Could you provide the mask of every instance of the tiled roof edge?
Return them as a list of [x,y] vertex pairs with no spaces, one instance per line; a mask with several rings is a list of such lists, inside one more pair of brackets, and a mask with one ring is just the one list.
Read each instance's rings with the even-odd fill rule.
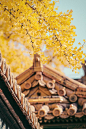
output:
[[0,51],[0,74],[2,77],[5,83],[8,88],[9,91],[15,100],[22,112],[26,117],[26,119],[29,119],[29,124],[31,124],[32,128],[37,129],[41,129],[40,124],[38,121],[38,119],[31,109],[30,104],[27,99],[26,99],[24,94],[21,92],[21,88],[17,83],[17,82],[13,77],[13,73],[10,72],[10,68],[6,63],[6,61],[3,57],[2,59],[2,55]]

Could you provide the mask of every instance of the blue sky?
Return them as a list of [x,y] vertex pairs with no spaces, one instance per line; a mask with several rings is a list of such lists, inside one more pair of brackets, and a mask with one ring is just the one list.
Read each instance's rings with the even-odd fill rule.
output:
[[[65,12],[68,10],[72,10],[71,9],[73,10],[72,17],[74,18],[72,22],[70,23],[76,26],[76,30],[75,31],[77,35],[75,38],[75,41],[74,46],[77,46],[78,48],[78,44],[80,41],[83,45],[84,42],[83,41],[84,38],[86,41],[86,0],[60,0],[58,1],[60,2],[55,5],[60,7],[58,8],[57,12],[62,12],[60,11]],[[73,73],[71,69],[66,68],[65,67],[64,72],[68,77],[73,78],[79,78],[84,75],[82,68],[80,71],[79,69],[79,74],[76,73],[75,75],[74,71]],[[86,50],[84,50],[84,53],[86,53]]]

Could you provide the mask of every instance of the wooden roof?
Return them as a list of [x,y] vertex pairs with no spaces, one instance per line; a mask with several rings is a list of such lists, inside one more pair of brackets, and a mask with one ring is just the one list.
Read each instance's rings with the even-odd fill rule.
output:
[[[79,124],[78,125],[76,129],[77,129],[81,127],[86,128],[86,123],[85,125],[86,117],[85,119],[86,111],[86,85],[83,84],[71,79],[57,71],[49,67],[50,66],[41,65],[40,58],[41,57],[37,54],[34,55],[33,66],[28,69],[27,70],[16,77],[16,81],[13,77],[13,75],[10,71],[10,67],[6,64],[5,58],[4,60],[2,57],[0,52],[0,83],[3,85],[0,85],[0,102],[4,107],[3,111],[0,105],[0,112],[1,110],[6,118],[6,115],[10,116],[9,120],[12,120],[15,124],[15,128],[19,128],[23,129],[28,127],[31,128],[37,129],[41,129],[40,124],[45,126],[43,127],[45,128],[48,126],[53,125],[59,128],[64,128],[64,126],[71,126],[71,122]],[[7,121],[8,124],[11,121]]]
[[55,124],[56,121],[64,122],[62,123],[67,122],[78,121],[78,119],[83,120],[86,114],[86,85],[85,85],[66,76],[48,66],[42,65],[41,66],[40,57],[38,54],[35,54],[33,62],[33,66],[28,69],[24,72],[20,74],[20,75],[16,77],[17,82],[21,87],[22,92],[26,95],[25,96],[28,100],[33,106],[37,117],[39,117],[39,120],[41,124],[50,123],[52,120]]
[[10,72],[10,68],[6,63],[5,59],[2,58],[1,51],[0,53],[0,114],[2,118],[6,121],[10,128],[15,129],[15,128],[18,129],[28,129],[26,128],[33,129],[31,128],[36,129],[41,129],[40,124],[38,121],[38,119],[33,111],[31,107],[31,105],[28,101],[26,97],[25,99],[25,95],[21,92],[21,88],[17,83],[17,82],[14,78],[12,73]]

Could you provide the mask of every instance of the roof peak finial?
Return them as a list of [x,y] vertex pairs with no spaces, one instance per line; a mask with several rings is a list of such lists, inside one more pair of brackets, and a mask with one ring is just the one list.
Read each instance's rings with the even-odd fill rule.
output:
[[34,57],[33,64],[34,70],[35,72],[40,71],[42,71],[42,68],[40,60],[40,56],[37,52],[35,55],[34,53]]

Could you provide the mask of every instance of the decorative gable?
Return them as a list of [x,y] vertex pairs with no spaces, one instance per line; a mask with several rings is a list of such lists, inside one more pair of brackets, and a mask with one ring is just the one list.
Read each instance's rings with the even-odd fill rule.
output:
[[73,117],[78,118],[82,118],[82,116],[86,115],[86,111],[85,113],[86,107],[86,85],[85,85],[67,77],[64,75],[63,75],[57,71],[49,67],[44,65],[42,66],[40,62],[40,58],[38,54],[37,53],[34,57],[33,66],[29,69],[25,71],[25,72],[21,74],[16,78],[18,83],[19,84],[20,84],[22,91],[25,95],[30,103],[34,106],[37,117],[39,117],[39,121],[43,123],[42,117],[43,119],[44,117],[44,124],[45,122],[45,121],[54,120],[56,116],[57,117],[62,120],[64,118],[69,121],[67,118],[69,118],[73,119]]

